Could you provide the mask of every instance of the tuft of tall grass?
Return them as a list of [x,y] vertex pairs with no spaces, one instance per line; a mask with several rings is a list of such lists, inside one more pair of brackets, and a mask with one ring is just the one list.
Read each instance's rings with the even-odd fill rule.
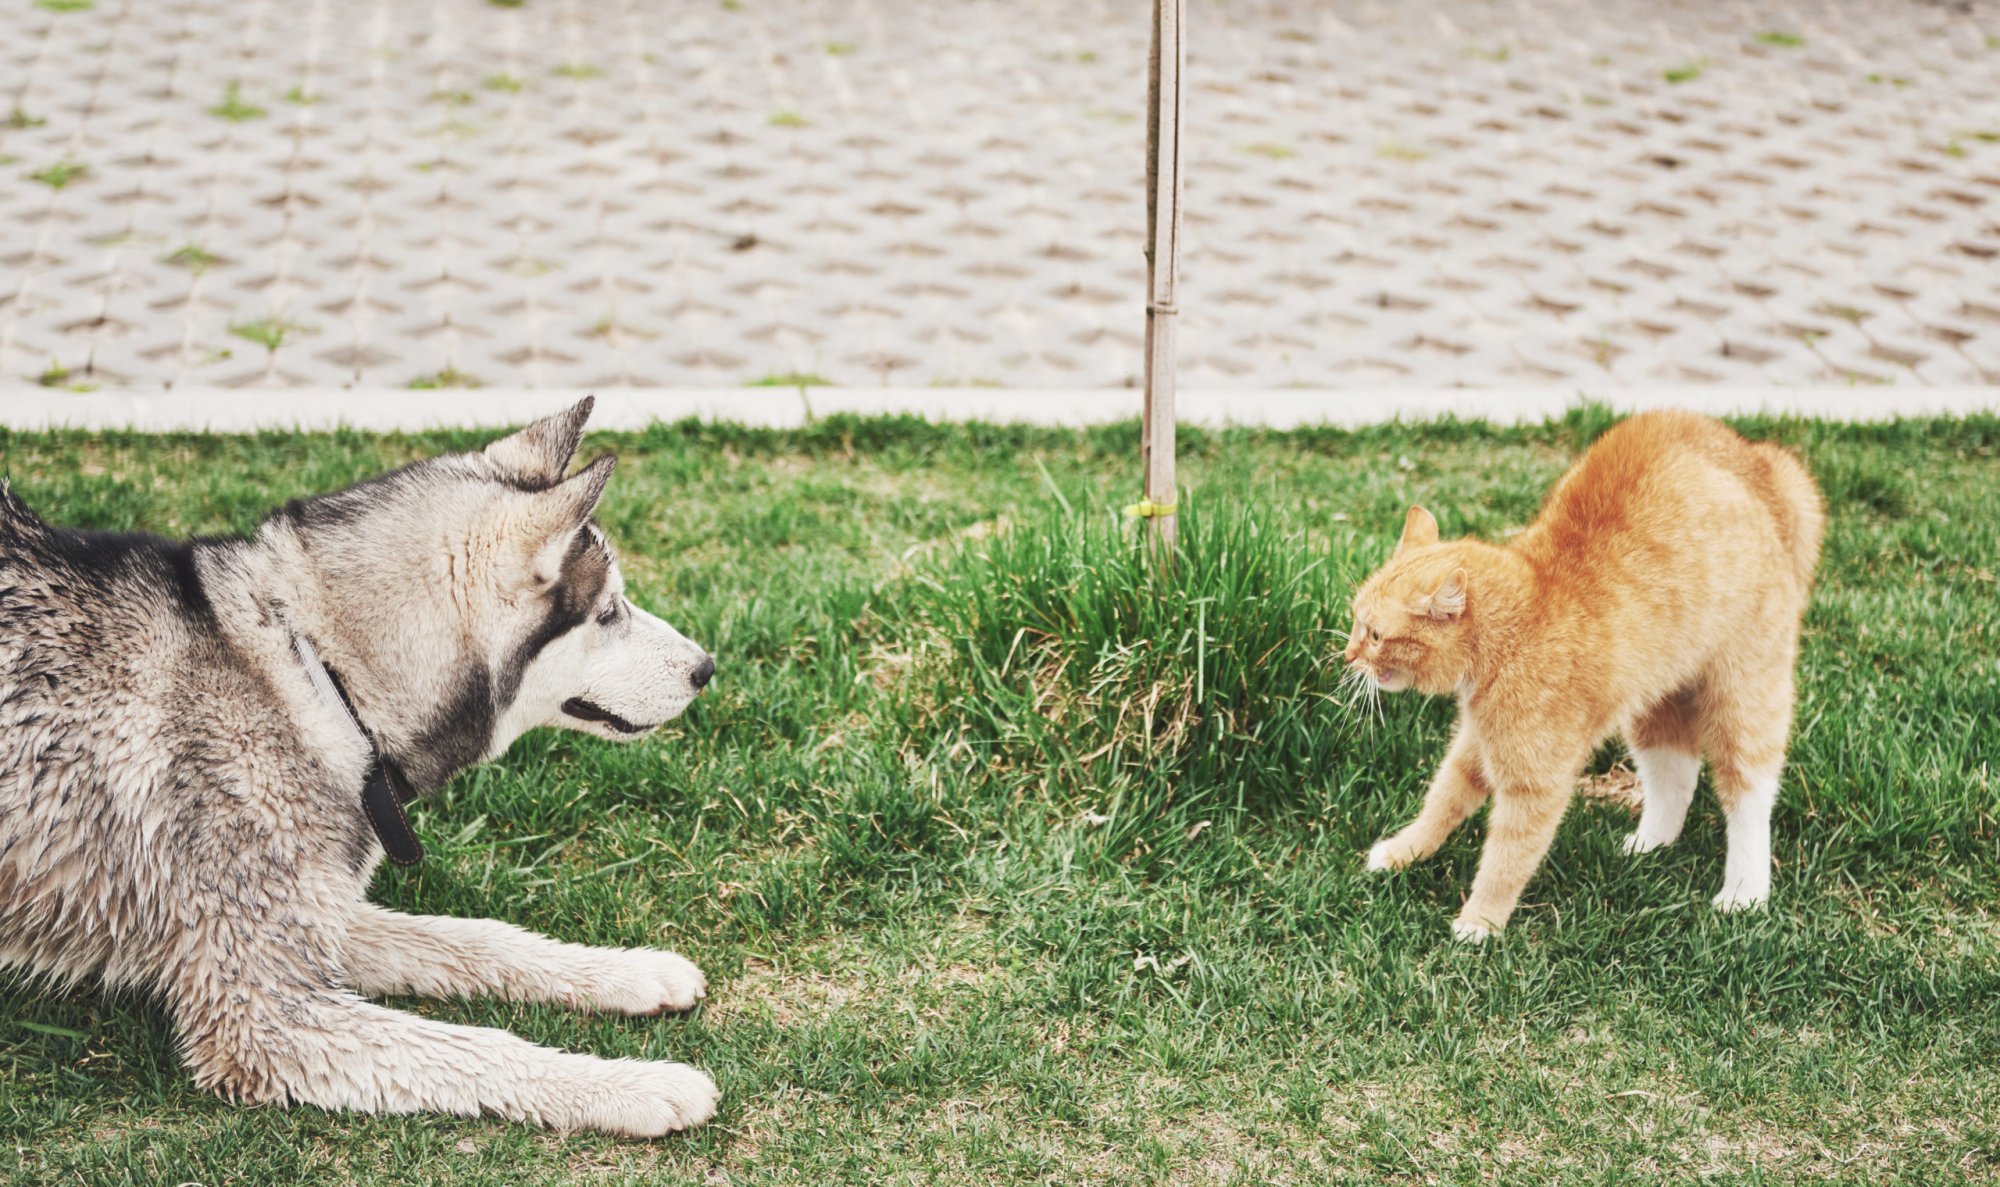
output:
[[1341,678],[1350,584],[1362,565],[1353,537],[1338,543],[1295,522],[1281,509],[1183,502],[1177,544],[1169,564],[1138,525],[1054,509],[997,534],[962,542],[908,582],[900,616],[916,660],[899,687],[912,734],[985,756],[988,772],[1043,797],[1054,810],[1090,824],[1105,856],[1138,861],[1219,815],[1252,809],[1351,759],[1362,719],[1346,701]]

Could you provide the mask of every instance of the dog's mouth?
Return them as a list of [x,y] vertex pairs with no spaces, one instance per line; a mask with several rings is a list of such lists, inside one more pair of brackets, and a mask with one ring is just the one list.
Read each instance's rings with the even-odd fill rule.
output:
[[659,723],[645,724],[635,723],[592,702],[579,698],[570,698],[561,705],[562,713],[579,720],[604,725],[616,733],[632,735],[642,734],[654,728]]

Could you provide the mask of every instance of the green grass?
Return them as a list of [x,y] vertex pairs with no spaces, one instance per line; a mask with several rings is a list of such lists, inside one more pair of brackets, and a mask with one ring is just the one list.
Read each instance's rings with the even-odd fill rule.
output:
[[447,367],[437,372],[418,376],[407,385],[412,390],[437,390],[457,388],[477,388],[484,385],[476,378],[453,367]]
[[[1451,704],[1392,697],[1374,722],[1328,698],[1350,585],[1384,556],[1410,501],[1433,508],[1448,532],[1503,536],[1609,418],[1590,413],[1510,432],[1453,424],[1343,432],[1182,431],[1184,558],[1163,577],[1114,509],[1136,495],[1136,427],[1070,432],[834,419],[796,433],[682,425],[590,440],[622,456],[601,520],[622,547],[633,595],[718,652],[717,680],[680,723],[636,748],[543,732],[457,780],[416,812],[432,856],[414,872],[382,871],[375,897],[400,909],[504,918],[575,941],[671,944],[711,973],[711,1000],[689,1019],[610,1020],[486,1001],[397,1004],[597,1054],[682,1058],[711,1070],[725,1094],[714,1126],[653,1145],[551,1135],[497,1122],[233,1108],[190,1087],[157,1007],[135,996],[0,983],[0,1180],[8,1183],[767,1184],[1976,1182],[2000,1174],[2000,439],[1995,418],[1864,427],[1753,421],[1745,430],[1800,447],[1829,496],[1833,523],[1805,641],[1796,739],[1777,818],[1775,901],[1762,916],[1719,918],[1706,904],[1722,876],[1719,816],[1704,792],[1679,847],[1636,862],[1618,853],[1626,811],[1590,800],[1573,811],[1511,930],[1481,951],[1448,939],[1483,833],[1474,821],[1430,863],[1390,879],[1362,871],[1365,845],[1408,818],[1445,743]],[[71,525],[190,533],[249,530],[267,508],[484,435],[226,437],[0,433],[0,461],[31,505]]]
[[276,351],[288,337],[307,332],[304,327],[279,317],[265,317],[231,323],[227,328],[230,335],[264,346],[267,350]]
[[58,361],[51,360],[49,366],[41,373],[33,377],[34,382],[41,387],[83,392],[89,392],[97,389],[97,385],[88,381],[73,379],[73,372]]
[[190,243],[162,257],[162,262],[185,268],[197,272],[202,272],[223,262],[223,258],[210,252],[198,244]]
[[217,105],[207,109],[211,115],[233,122],[242,122],[262,118],[268,114],[266,109],[249,102],[242,97],[240,85],[232,82],[226,86],[223,100]]
[[87,164],[65,159],[38,171],[28,174],[28,178],[57,190],[61,190],[88,174],[90,170]]
[[744,386],[753,387],[792,387],[831,386],[832,380],[813,372],[783,372],[765,375],[747,382]]

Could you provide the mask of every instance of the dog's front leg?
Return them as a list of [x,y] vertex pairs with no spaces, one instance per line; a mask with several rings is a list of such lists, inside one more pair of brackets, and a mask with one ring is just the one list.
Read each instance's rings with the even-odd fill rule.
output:
[[401,914],[363,903],[352,915],[345,950],[346,982],[362,994],[413,994],[431,996],[491,995],[518,1001],[541,1001],[601,1012],[640,1015],[690,1009],[705,995],[706,983],[701,970],[680,955],[662,950],[598,948],[559,942],[499,921]]
[[366,931],[346,932],[347,909],[269,896],[256,904],[234,900],[191,927],[161,983],[181,1033],[182,1048],[197,1083],[236,1099],[394,1113],[433,1111],[469,1116],[491,1114],[566,1130],[593,1129],[631,1137],[653,1137],[699,1124],[712,1117],[718,1096],[713,1082],[699,1070],[675,1063],[599,1059],[535,1046],[504,1031],[446,1024],[375,1006],[338,987],[344,953],[358,952],[371,941]]
[[209,994],[175,1001],[186,1056],[197,1083],[235,1099],[384,1113],[439,1112],[467,1116],[490,1114],[565,1130],[597,1130],[628,1137],[654,1137],[704,1123],[714,1114],[718,1092],[708,1076],[685,1064],[595,1058],[538,1047],[504,1031],[446,1024],[375,1006],[333,987],[315,988],[280,979],[257,984],[213,983]]

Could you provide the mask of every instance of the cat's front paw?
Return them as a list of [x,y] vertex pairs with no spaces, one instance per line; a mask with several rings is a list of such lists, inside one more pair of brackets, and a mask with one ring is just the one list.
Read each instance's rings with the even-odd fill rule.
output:
[[1367,854],[1366,867],[1369,871],[1380,872],[1400,870],[1412,864],[1420,856],[1413,847],[1393,836],[1379,841],[1372,846]]
[[1512,911],[1511,905],[1503,910],[1481,902],[1476,894],[1467,900],[1454,920],[1452,926],[1455,939],[1470,944],[1480,944],[1503,930]]
[[1476,945],[1481,944],[1491,936],[1493,930],[1482,922],[1469,920],[1462,916],[1452,922],[1452,929],[1455,939],[1464,943]]
[[642,1016],[689,1010],[706,996],[706,978],[699,968],[677,953],[651,949],[627,949],[605,953],[605,963],[586,990],[577,994],[575,1005],[598,1012]]

